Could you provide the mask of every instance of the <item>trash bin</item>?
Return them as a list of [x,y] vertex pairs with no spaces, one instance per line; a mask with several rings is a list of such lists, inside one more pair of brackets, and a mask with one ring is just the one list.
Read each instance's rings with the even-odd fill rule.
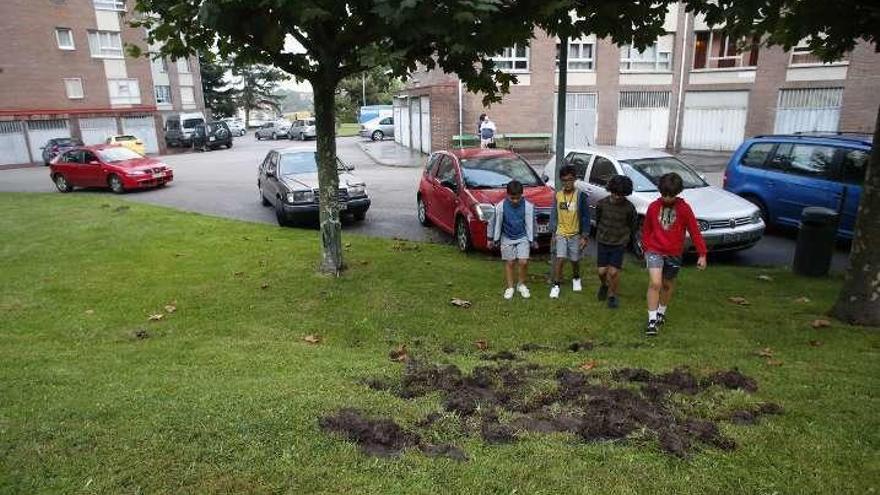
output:
[[826,275],[829,271],[833,254],[838,223],[838,213],[828,208],[820,207],[809,207],[803,208],[793,265],[793,271],[798,274],[807,276],[820,277]]

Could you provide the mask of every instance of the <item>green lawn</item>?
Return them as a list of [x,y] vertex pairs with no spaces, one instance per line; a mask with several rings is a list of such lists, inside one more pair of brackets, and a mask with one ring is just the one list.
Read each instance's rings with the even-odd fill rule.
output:
[[[352,235],[345,236],[348,271],[340,280],[317,276],[318,232],[219,219],[133,203],[103,194],[0,194],[0,493],[597,493],[601,494],[874,493],[880,484],[880,399],[880,333],[835,323],[819,330],[808,325],[831,305],[841,280],[804,280],[785,271],[710,266],[704,274],[686,267],[664,334],[648,343],[642,335],[645,272],[629,263],[623,277],[622,309],[612,313],[594,300],[596,282],[588,277],[584,294],[549,302],[544,287],[534,282],[532,300],[501,300],[501,263],[481,255],[462,256],[446,245],[409,245]],[[526,435],[509,445],[486,445],[477,437],[455,442],[471,457],[467,462],[427,457],[413,449],[396,458],[367,457],[354,444],[319,430],[318,418],[347,405],[394,418],[407,428],[441,405],[434,395],[410,401],[362,385],[364,376],[398,376],[402,365],[388,360],[388,350],[403,342],[422,359],[454,363],[465,369],[484,364],[472,342],[487,339],[492,350],[515,350],[528,341],[554,348],[523,355],[537,364],[577,367],[586,359],[597,360],[596,372],[627,365],[663,371],[685,364],[697,371],[737,367],[760,384],[754,399],[781,403],[786,414],[764,418],[757,426],[721,426],[739,445],[732,453],[706,448],[685,461],[663,453],[651,442],[582,443],[574,435]],[[586,339],[602,344],[584,355],[564,351],[569,342]],[[147,319],[171,303],[177,308],[158,322]],[[452,296],[473,301],[470,310],[450,306]],[[303,342],[302,336],[318,333],[325,341],[317,346]],[[746,296],[750,306],[731,305],[729,296]],[[770,347],[772,362],[755,352]],[[758,274],[770,274],[774,281],[757,280]]]
[[337,137],[344,137],[357,136],[359,132],[360,128],[360,124],[356,123],[343,123],[339,125],[336,133]]

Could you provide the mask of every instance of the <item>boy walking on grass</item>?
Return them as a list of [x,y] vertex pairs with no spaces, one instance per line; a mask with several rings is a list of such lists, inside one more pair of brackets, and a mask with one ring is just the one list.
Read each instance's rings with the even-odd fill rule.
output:
[[700,271],[706,269],[706,246],[701,234],[696,218],[690,206],[681,198],[677,197],[683,189],[682,180],[678,174],[669,173],[660,177],[658,184],[661,197],[650,204],[647,210],[642,231],[642,241],[649,278],[649,286],[647,291],[648,321],[645,335],[656,336],[659,329],[665,322],[665,315],[675,287],[675,279],[681,266],[686,230],[689,234],[699,256],[697,266]]
[[595,214],[597,247],[597,263],[600,286],[596,297],[601,301],[606,300],[608,308],[616,309],[619,305],[618,296],[619,277],[626,248],[630,241],[631,235],[638,227],[638,217],[634,206],[626,197],[632,194],[633,186],[631,179],[623,175],[614,175],[606,186],[611,195],[597,202]]
[[583,252],[587,245],[590,228],[590,220],[588,198],[586,193],[578,191],[575,187],[576,169],[569,164],[560,168],[560,178],[563,188],[555,193],[555,204],[551,211],[551,215],[549,228],[553,233],[554,247],[554,264],[553,285],[550,292],[550,298],[555,299],[559,298],[563,266],[566,259],[570,261],[572,266],[572,292],[581,292],[582,288],[579,269],[579,262]]
[[518,180],[511,180],[507,185],[507,198],[496,205],[492,234],[489,241],[489,248],[494,249],[495,245],[500,245],[501,255],[505,263],[505,271],[507,287],[503,294],[504,299],[509,300],[514,296],[514,271],[518,269],[518,283],[515,287],[523,298],[530,298],[530,292],[525,284],[527,275],[530,247],[537,247],[534,238],[533,228],[534,222],[534,209],[533,204],[523,198],[523,186]]

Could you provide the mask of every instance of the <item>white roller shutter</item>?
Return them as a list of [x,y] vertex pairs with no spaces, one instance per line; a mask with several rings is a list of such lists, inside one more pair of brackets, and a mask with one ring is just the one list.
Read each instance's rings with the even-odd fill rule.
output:
[[84,145],[104,144],[108,138],[119,134],[115,118],[111,117],[97,118],[80,119],[79,123]]
[[410,111],[408,101],[408,99],[404,98],[402,100],[402,105],[400,108],[400,144],[405,147],[410,147]]
[[421,117],[421,151],[427,154],[431,153],[431,131],[430,108],[430,96],[421,96],[421,103],[420,113]]
[[410,104],[409,111],[410,116],[409,121],[411,129],[410,135],[411,142],[410,147],[415,150],[420,150],[421,146],[421,128],[420,105],[420,101],[419,97],[414,97],[409,100]]
[[33,161],[42,161],[41,155],[37,155],[31,160],[24,133],[22,122],[18,121],[0,121],[0,165],[27,163]]
[[665,148],[667,144],[667,138],[669,123],[669,108],[670,92],[666,91],[653,92],[649,91],[620,92],[616,145],[621,146],[636,147]]
[[807,89],[781,89],[779,95],[774,132],[780,134],[789,134],[797,132],[820,132],[824,131],[833,132],[838,130],[843,88],[809,88]]
[[743,140],[745,132],[746,119],[748,110],[748,91],[717,91],[695,92],[686,92],[685,98],[682,139],[682,147],[686,149],[727,151],[736,149]]
[[30,141],[30,148],[32,160],[36,162],[42,160],[42,148],[50,139],[57,138],[71,137],[69,126],[69,121],[65,119],[55,119],[53,120],[33,120],[27,122],[27,127],[28,137]]
[[155,126],[155,119],[151,116],[140,116],[136,117],[126,117],[122,119],[123,129],[123,133],[133,135],[140,139],[144,144],[146,153],[159,153],[158,139]]

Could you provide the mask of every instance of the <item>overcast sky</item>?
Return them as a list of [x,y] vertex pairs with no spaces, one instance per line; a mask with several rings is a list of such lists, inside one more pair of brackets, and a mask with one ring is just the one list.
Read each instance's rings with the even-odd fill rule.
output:
[[[313,92],[312,87],[308,81],[297,82],[296,80],[291,78],[291,79],[280,84],[281,87],[285,89],[306,92]],[[284,52],[301,53],[305,52],[304,47],[290,35],[288,35],[285,40]]]

